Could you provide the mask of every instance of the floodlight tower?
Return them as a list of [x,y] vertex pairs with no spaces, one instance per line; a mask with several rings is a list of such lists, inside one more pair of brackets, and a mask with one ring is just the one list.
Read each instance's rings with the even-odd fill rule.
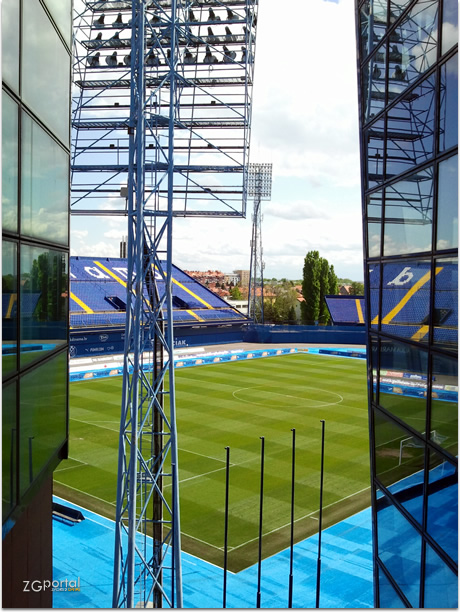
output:
[[262,223],[261,200],[271,200],[272,174],[272,164],[253,163],[249,164],[248,179],[248,195],[254,197],[254,205],[252,223],[250,278],[248,296],[248,313],[255,323],[264,323],[264,309],[263,305],[264,299],[263,291],[264,287],[263,278],[263,268],[264,270],[262,239]]
[[183,607],[181,565],[176,416],[173,355],[174,346],[172,296],[172,225],[174,216],[244,217],[246,209],[249,149],[258,0],[83,0],[75,2],[71,184],[72,215],[126,217],[128,233],[125,280],[107,266],[104,271],[126,287],[126,320],[122,400],[119,443],[113,607]]

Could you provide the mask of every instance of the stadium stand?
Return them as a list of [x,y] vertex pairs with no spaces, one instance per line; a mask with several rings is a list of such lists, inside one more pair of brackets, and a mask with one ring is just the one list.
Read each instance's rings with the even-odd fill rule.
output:
[[359,324],[364,324],[365,320],[365,302],[364,297],[359,297],[351,295],[326,295],[325,300],[334,325]]
[[[369,277],[370,291],[370,314],[371,326],[380,325],[382,330],[389,334],[422,342],[428,340],[430,306],[429,301],[432,273],[429,262],[416,261],[409,264],[394,263],[376,264],[370,271]],[[434,272],[435,282],[434,325],[434,341],[438,344],[453,344],[457,342],[458,314],[457,294],[458,286],[458,264],[449,260],[439,260]],[[327,295],[325,299],[334,324],[340,325],[365,323],[365,301],[363,297],[349,296],[335,296]],[[380,321],[378,314],[380,275],[383,274],[382,285],[382,316]]]
[[[128,276],[127,259],[117,258],[70,257],[70,318],[71,328],[102,326],[118,326],[124,324],[126,309],[126,281]],[[173,304],[174,320],[176,324],[187,324],[201,322],[241,322],[246,320],[245,316],[187,274],[173,265]],[[159,273],[156,273],[159,292],[162,293],[163,283]]]

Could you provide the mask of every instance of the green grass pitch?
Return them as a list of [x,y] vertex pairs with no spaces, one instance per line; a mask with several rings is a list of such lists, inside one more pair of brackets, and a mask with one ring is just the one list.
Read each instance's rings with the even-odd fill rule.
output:
[[[258,548],[261,435],[265,437],[263,556],[268,556],[289,546],[290,535],[292,427],[296,433],[295,541],[300,540],[318,531],[321,433],[321,419],[325,419],[325,458],[323,527],[328,526],[370,505],[366,370],[365,361],[305,354],[291,355],[189,368],[176,371],[176,388],[182,545],[184,550],[219,565],[223,564],[225,483],[225,447],[230,446],[229,570],[238,571],[256,562]],[[122,378],[118,377],[70,383],[70,459],[61,463],[55,473],[55,493],[109,517],[114,518],[120,404]]]

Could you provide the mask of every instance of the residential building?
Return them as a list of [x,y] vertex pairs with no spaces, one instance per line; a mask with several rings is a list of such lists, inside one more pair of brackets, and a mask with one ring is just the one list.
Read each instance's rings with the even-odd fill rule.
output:
[[[2,388],[2,445],[3,607],[52,607],[52,588],[43,588],[44,580],[52,581],[52,472],[68,452],[68,304],[70,113],[71,51],[71,0],[2,0]],[[33,590],[30,581],[38,581]]]
[[375,607],[394,608],[406,607],[455,608],[458,604],[458,480],[457,473],[458,439],[457,418],[458,396],[457,352],[458,338],[458,12],[457,0],[356,0],[363,208],[368,343],[369,413],[375,589]]

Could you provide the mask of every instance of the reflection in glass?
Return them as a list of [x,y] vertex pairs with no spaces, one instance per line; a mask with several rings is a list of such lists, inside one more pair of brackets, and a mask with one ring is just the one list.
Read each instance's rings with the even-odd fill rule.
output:
[[21,399],[20,404],[20,490],[23,494],[40,473],[66,439],[67,369],[67,353],[64,352],[22,377],[20,384]]
[[368,257],[376,257],[380,256],[381,234],[382,206],[382,191],[378,191],[367,196],[367,221],[368,225],[367,229],[368,249]]
[[[390,263],[384,265],[384,281],[382,291],[382,328],[385,332],[418,342],[428,342],[429,336],[429,324],[431,277],[431,267],[429,261],[416,261],[407,266],[408,262],[401,264]],[[402,271],[402,275],[397,273]]]
[[17,463],[16,459],[17,443],[16,401],[16,383],[15,382],[4,386],[2,390],[2,512],[3,522],[16,503],[16,483]]
[[69,156],[42,128],[25,113],[23,113],[22,138],[22,168],[21,229],[22,233],[27,235],[41,238],[64,245],[68,245],[68,219],[69,177],[68,173],[69,161]]
[[370,322],[372,327],[378,328],[379,324],[379,295],[380,273],[381,268],[380,264],[370,264],[368,272],[368,279],[370,291]]
[[17,232],[18,228],[18,125],[19,117],[17,104],[4,92],[2,92],[2,229]]
[[420,572],[421,560],[421,537],[402,514],[396,509],[386,497],[381,497],[377,502],[377,523],[378,555],[398,585],[413,607],[419,607]]
[[[414,484],[418,484],[423,481],[424,457],[425,453],[423,441],[414,436],[410,436],[409,432],[388,419],[376,410],[374,413],[376,472],[379,481],[391,491],[391,487],[403,479],[410,477],[415,478]],[[386,393],[382,392],[382,378],[381,376],[379,400],[382,404],[382,396]],[[412,485],[412,481],[408,481],[408,487]]]
[[70,47],[71,41],[71,0],[45,0],[45,3],[61,33],[64,39]]
[[[64,144],[69,145],[69,124],[70,114],[69,110],[70,92],[70,58],[57,33],[38,0],[27,0],[27,10],[24,14],[22,44],[23,49],[22,70],[22,92],[24,100],[61,140]],[[36,67],[46,67],[47,74],[53,75],[52,86],[50,88],[49,79],[43,79],[43,72]]]
[[453,457],[457,456],[458,452],[458,379],[457,360],[446,356],[436,355],[432,357],[433,365],[433,374],[432,391],[430,436],[432,440],[450,452]]
[[379,608],[388,608],[390,609],[395,608],[397,609],[406,607],[403,601],[399,596],[391,584],[382,570],[378,567],[379,583]]
[[439,164],[438,173],[438,199],[437,222],[437,240],[436,249],[458,248],[458,156],[456,155]]
[[382,338],[380,350],[380,396],[378,403],[420,433],[425,432],[426,426],[427,357],[427,353],[419,348]]
[[365,123],[382,111],[385,105],[385,93],[386,89],[385,70],[386,45],[382,45],[380,49],[370,60],[363,70],[363,99],[364,121]]
[[434,305],[434,344],[441,346],[445,349],[457,352],[458,338],[458,260],[455,258],[436,260],[435,300]]
[[447,62],[441,66],[441,85],[440,118],[439,131],[440,133],[439,140],[440,152],[458,144],[458,55],[456,55]]
[[426,547],[425,566],[424,599],[424,608],[438,609],[453,608],[458,608],[458,580],[456,575],[444,562],[432,548],[428,543]]
[[361,52],[363,57],[366,57],[378,44],[386,32],[387,22],[387,0],[365,0],[361,8],[360,13],[361,45]]
[[372,373],[372,393],[373,401],[376,402],[377,401],[378,371],[378,339],[373,336],[369,336],[370,349],[369,354],[370,366]]
[[17,291],[17,247],[15,243],[3,240],[2,245],[2,375],[4,376],[16,370],[17,368]]
[[458,474],[456,466],[446,461],[435,452],[431,452],[428,491],[428,504],[427,531],[434,539],[454,561],[458,562]]
[[21,308],[21,323],[20,327],[21,339],[21,366],[44,356],[46,352],[54,349],[67,341],[68,283],[67,254],[61,252],[23,245],[21,249],[21,286],[20,290]]
[[433,171],[430,167],[388,187],[385,193],[385,219],[384,242],[384,255],[390,255],[421,252],[431,250],[433,208]]
[[365,134],[367,145],[368,175],[367,174],[368,187],[371,187],[381,183],[384,178],[384,121],[380,120],[369,127]]
[[442,53],[446,52],[458,42],[458,0],[443,0],[443,13],[442,36]]
[[434,77],[430,76],[419,86],[405,95],[403,99],[388,111],[387,130],[386,171],[388,177],[397,175],[433,157],[434,131],[435,83]]
[[6,83],[17,93],[19,90],[19,63],[20,57],[19,48],[20,2],[17,0],[2,0],[1,7],[2,53],[1,51],[2,67],[2,80]]
[[417,79],[432,66],[436,59],[437,39],[438,0],[423,0],[415,5],[406,17],[390,36],[390,43],[389,66],[389,96],[390,100],[398,96],[406,87]]

